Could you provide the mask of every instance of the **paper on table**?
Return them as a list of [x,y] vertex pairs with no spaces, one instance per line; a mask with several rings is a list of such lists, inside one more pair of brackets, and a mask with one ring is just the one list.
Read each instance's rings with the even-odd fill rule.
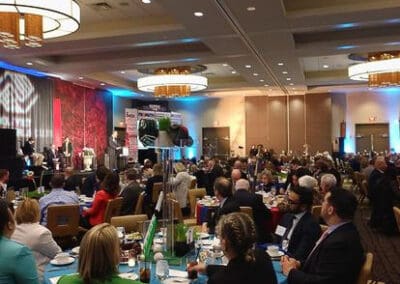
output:
[[60,276],[56,277],[53,277],[49,279],[51,284],[57,284],[58,280],[62,277]]
[[188,276],[188,275],[187,271],[176,270],[174,269],[169,269],[169,276],[172,277],[178,277],[187,278]]

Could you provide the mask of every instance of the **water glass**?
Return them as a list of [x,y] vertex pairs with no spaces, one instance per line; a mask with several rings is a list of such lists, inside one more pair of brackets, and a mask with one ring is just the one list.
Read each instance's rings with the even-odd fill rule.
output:
[[169,266],[167,261],[165,260],[158,260],[156,264],[156,275],[160,281],[163,281],[168,278],[169,274]]

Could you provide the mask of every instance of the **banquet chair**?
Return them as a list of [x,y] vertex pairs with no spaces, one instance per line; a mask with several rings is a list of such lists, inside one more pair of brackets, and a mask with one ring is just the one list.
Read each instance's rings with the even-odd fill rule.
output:
[[13,187],[9,187],[7,190],[6,194],[6,198],[7,202],[13,202],[11,201],[15,200],[16,196],[15,191]]
[[156,204],[159,196],[160,191],[162,191],[163,183],[159,182],[161,183],[155,183],[153,184],[152,193],[152,203],[155,204]]
[[193,217],[195,216],[196,204],[196,199],[198,198],[200,199],[207,195],[206,190],[205,188],[200,188],[196,189],[189,189],[188,194],[189,198],[189,202],[191,211],[191,217]]
[[399,232],[400,230],[400,208],[396,207],[393,207],[393,210],[397,225]]
[[145,191],[141,192],[138,198],[136,205],[134,209],[134,213],[135,215],[142,214],[143,212],[143,208],[144,196],[147,194],[144,192]]
[[109,223],[115,227],[123,227],[125,228],[125,232],[129,233],[134,232],[141,232],[143,222],[148,220],[148,218],[146,214],[141,214],[137,215],[133,215],[117,216],[111,218],[111,223]]
[[80,210],[79,205],[65,204],[60,205],[50,205],[47,209],[47,227],[51,232],[55,240],[63,249],[68,247],[72,247],[76,245],[77,241],[77,237],[81,230],[79,226]]
[[252,207],[246,206],[240,206],[240,212],[244,213],[248,215],[253,219],[253,211]]
[[195,189],[197,184],[197,179],[192,179],[190,185],[189,189]]
[[169,194],[167,194],[167,200],[170,205],[171,206],[174,213],[174,219],[176,219],[180,222],[181,222],[190,227],[193,226],[197,225],[197,220],[196,218],[184,219],[180,206],[179,202],[176,200],[174,192]]
[[312,206],[311,213],[313,216],[315,220],[319,221],[321,213],[322,206],[318,205],[316,206]]
[[110,223],[112,217],[121,215],[120,214],[121,206],[122,206],[122,202],[123,198],[121,197],[119,197],[108,201],[105,212],[104,217],[104,222],[109,223]]
[[365,260],[363,266],[362,266],[359,274],[358,279],[356,284],[365,284],[369,283],[369,279],[371,278],[372,272],[373,258],[373,254],[369,252],[369,253],[366,254]]

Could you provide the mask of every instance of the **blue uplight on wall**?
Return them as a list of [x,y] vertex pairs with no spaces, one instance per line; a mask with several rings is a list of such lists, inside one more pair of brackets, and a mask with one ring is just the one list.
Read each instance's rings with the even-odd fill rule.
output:
[[48,74],[34,69],[22,67],[10,64],[6,62],[2,61],[0,61],[0,68],[1,68],[17,72],[33,76],[38,77],[46,77],[50,76]]
[[336,28],[341,29],[346,29],[356,27],[360,25],[357,23],[353,23],[349,22],[351,23],[342,23],[335,26]]
[[353,45],[340,45],[342,46],[338,46],[337,49],[340,50],[344,50],[357,48],[359,46]]
[[114,88],[108,88],[110,89],[106,89],[114,96],[125,97],[131,97],[138,96],[141,95],[131,90],[126,89]]
[[346,137],[344,141],[344,149],[345,153],[355,153],[355,145],[354,141],[355,142],[353,138],[347,137]]

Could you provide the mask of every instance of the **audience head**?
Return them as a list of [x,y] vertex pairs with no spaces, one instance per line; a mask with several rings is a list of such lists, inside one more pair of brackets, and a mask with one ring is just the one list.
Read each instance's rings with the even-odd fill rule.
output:
[[79,257],[78,272],[84,283],[92,283],[96,280],[103,283],[105,280],[109,280],[112,276],[118,273],[117,267],[120,259],[120,252],[119,241],[116,229],[108,223],[104,223],[95,226],[86,233],[83,238],[80,246]]
[[177,173],[186,171],[186,167],[182,164],[184,163],[179,162],[177,163],[176,163],[174,167],[176,172],[177,172]]
[[110,173],[112,172],[104,166],[99,166],[96,171],[96,178],[99,183],[102,183],[105,177]]
[[324,200],[322,204],[321,215],[325,222],[329,225],[337,224],[346,221],[351,221],[353,218],[357,208],[358,203],[356,197],[350,192],[344,189],[340,188],[334,188],[325,194]]
[[118,136],[118,132],[117,131],[113,131],[112,136],[115,140]]
[[387,167],[387,163],[386,162],[385,157],[381,156],[378,156],[375,161],[375,164],[374,165],[376,169],[381,171],[385,171]]
[[238,169],[233,169],[231,175],[232,182],[234,182],[238,181],[241,177],[241,171]]
[[6,169],[0,169],[0,182],[7,183],[9,179],[9,171]]
[[127,180],[131,181],[135,181],[139,179],[140,179],[140,175],[138,171],[136,169],[132,168],[131,168],[127,170],[126,169],[125,175]]
[[336,187],[337,182],[336,177],[332,174],[324,174],[321,178],[320,184],[320,188],[322,193],[325,194],[331,189],[335,187]]
[[74,169],[71,167],[66,167],[64,170],[64,175],[67,177],[72,176],[74,173]]
[[151,160],[149,159],[145,159],[143,164],[144,166],[144,168],[152,168],[153,164]]
[[313,194],[312,189],[304,187],[298,186],[293,186],[295,187],[291,187],[289,192],[288,199],[291,213],[295,214],[310,210],[312,206],[313,202]]
[[236,160],[233,165],[234,170],[235,169],[237,169],[241,170],[242,166],[242,162],[240,160]]
[[273,180],[273,179],[272,175],[270,171],[264,171],[261,175],[261,181],[263,184],[267,184],[272,182]]
[[313,177],[308,175],[304,175],[298,179],[299,186],[301,187],[310,188],[308,189],[313,189],[318,187],[318,180]]
[[112,195],[114,195],[118,194],[120,189],[119,184],[119,175],[116,173],[110,173],[106,175],[102,183],[101,184],[101,188],[105,190],[107,192]]
[[154,176],[158,176],[162,175],[163,169],[161,164],[159,163],[157,163],[153,165],[153,174]]
[[229,180],[223,177],[220,177],[216,179],[214,183],[214,193],[216,197],[220,200],[221,200],[232,195],[231,182],[230,184]]
[[27,198],[18,206],[15,213],[15,217],[17,224],[30,223],[36,223],[40,221],[40,212],[39,203],[34,199]]
[[64,140],[65,142],[69,142],[70,140],[70,139],[67,135]]
[[1,199],[0,200],[0,236],[4,236],[5,237],[10,238],[13,233],[15,229],[15,222],[13,214],[11,210],[10,209],[9,205],[5,200]]
[[250,187],[249,181],[245,179],[240,179],[236,182],[235,186],[235,190],[244,189],[244,190],[249,191]]
[[56,188],[63,188],[65,179],[64,175],[60,174],[56,174],[51,178],[50,185],[53,189]]
[[256,239],[256,231],[254,223],[252,219],[246,214],[237,212],[222,216],[216,228],[217,234],[220,237],[222,249],[228,259],[236,258],[243,259],[247,261],[253,261],[254,257],[252,252]]

